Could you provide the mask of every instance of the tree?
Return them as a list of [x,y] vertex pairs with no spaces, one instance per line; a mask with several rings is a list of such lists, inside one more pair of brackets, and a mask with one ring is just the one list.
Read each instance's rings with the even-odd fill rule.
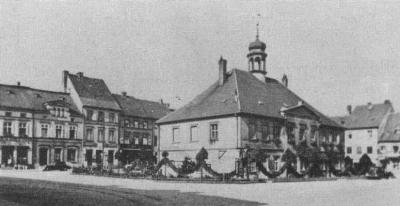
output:
[[167,159],[169,155],[168,151],[163,151],[162,153],[162,157],[165,159],[166,157]]
[[197,163],[201,163],[205,161],[207,158],[208,160],[208,153],[207,151],[203,146],[198,153],[197,152],[196,159]]

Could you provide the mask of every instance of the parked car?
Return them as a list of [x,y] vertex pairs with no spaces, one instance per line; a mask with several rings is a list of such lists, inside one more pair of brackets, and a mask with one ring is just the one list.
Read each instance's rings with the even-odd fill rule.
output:
[[56,170],[65,171],[72,168],[69,166],[65,163],[65,162],[56,162],[55,165],[47,165],[44,169],[43,171],[51,171]]

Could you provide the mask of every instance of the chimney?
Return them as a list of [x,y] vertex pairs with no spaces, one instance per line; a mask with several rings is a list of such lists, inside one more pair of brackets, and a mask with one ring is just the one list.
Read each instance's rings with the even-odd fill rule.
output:
[[127,96],[127,92],[126,91],[122,91],[124,92],[121,92],[122,96],[126,97]]
[[227,66],[227,60],[223,59],[222,55],[218,63],[219,65],[219,85],[221,86],[226,82],[227,74],[226,76]]
[[384,104],[389,105],[391,105],[391,101],[387,99],[384,101]]
[[66,70],[65,69],[62,73],[62,80],[64,91],[65,92],[67,92],[67,81],[69,72]]
[[284,74],[281,81],[282,81],[282,84],[286,87],[288,87],[288,78],[286,74]]
[[80,79],[81,78],[84,76],[83,72],[78,72],[77,75]]
[[371,110],[373,107],[372,103],[370,102],[367,103],[368,107],[368,110]]
[[17,85],[17,86],[21,86],[21,84],[18,80]]
[[352,105],[347,105],[347,111],[350,116],[352,112]]

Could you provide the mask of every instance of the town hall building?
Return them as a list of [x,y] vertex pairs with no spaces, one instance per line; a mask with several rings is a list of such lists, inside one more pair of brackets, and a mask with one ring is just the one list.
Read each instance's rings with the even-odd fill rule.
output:
[[266,61],[267,56],[265,43],[259,40],[258,33],[256,40],[249,45],[248,62],[248,71],[237,69],[227,70],[227,61],[221,57],[219,61],[219,77],[217,81],[187,104],[157,121],[159,128],[159,135],[158,158],[161,159],[162,152],[167,151],[171,160],[181,161],[186,157],[194,159],[199,150],[203,147],[208,151],[208,162],[212,168],[220,172],[229,172],[235,169],[238,159],[242,157],[244,151],[248,148],[259,148],[268,154],[268,160],[277,165],[281,165],[281,158],[286,149],[290,148],[294,150],[295,146],[305,141],[309,147],[318,147],[324,143],[331,144],[338,148],[343,145],[344,137],[344,128],[317,110],[289,89],[287,76],[283,75],[282,82],[267,76]]

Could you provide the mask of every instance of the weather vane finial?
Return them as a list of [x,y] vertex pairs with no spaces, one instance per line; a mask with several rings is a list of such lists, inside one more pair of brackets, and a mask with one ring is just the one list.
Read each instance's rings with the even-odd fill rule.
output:
[[257,16],[258,18],[256,26],[256,39],[259,39],[259,19],[261,16],[258,12]]

